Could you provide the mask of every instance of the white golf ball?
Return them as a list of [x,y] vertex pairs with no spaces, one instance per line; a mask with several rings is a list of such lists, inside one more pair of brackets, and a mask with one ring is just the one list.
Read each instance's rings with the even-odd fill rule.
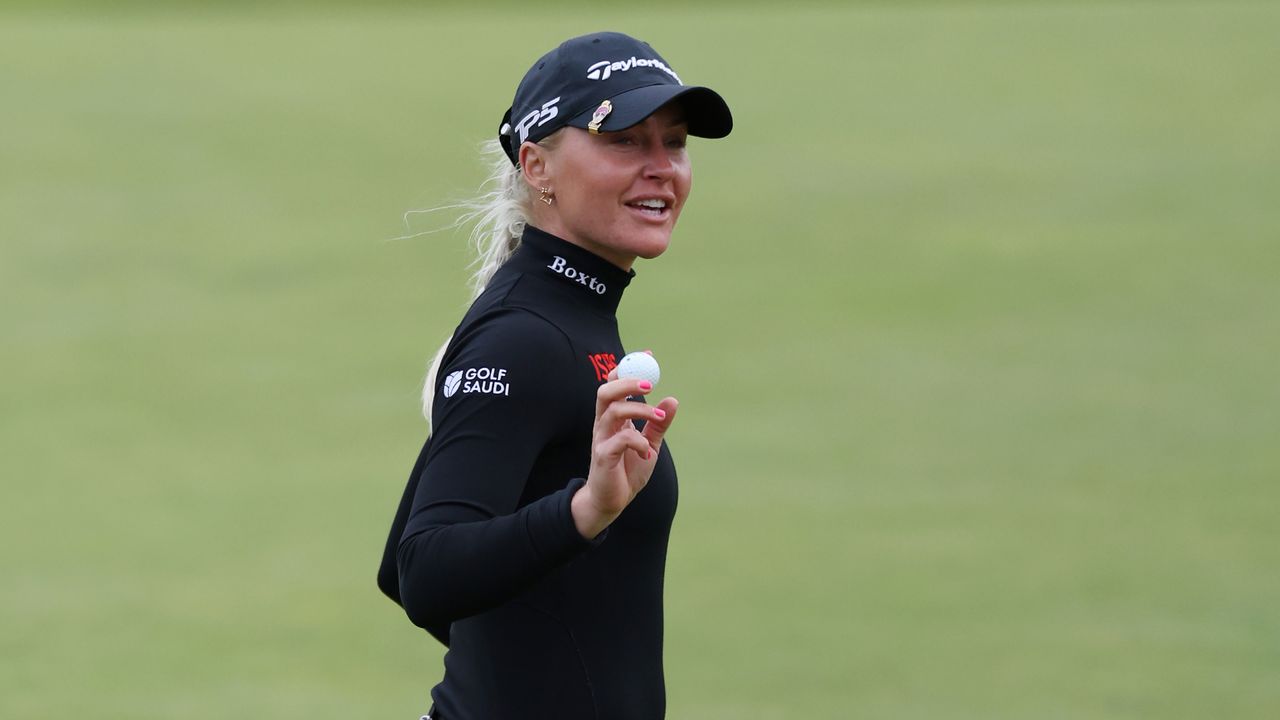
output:
[[647,380],[656,386],[660,378],[660,370],[657,361],[649,354],[645,352],[632,352],[623,357],[617,366],[619,378],[630,378]]

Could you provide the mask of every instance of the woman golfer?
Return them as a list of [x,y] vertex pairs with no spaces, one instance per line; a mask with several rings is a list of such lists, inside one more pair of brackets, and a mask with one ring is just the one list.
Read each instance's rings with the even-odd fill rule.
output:
[[655,258],[665,251],[692,184],[686,136],[725,137],[733,127],[729,108],[715,91],[684,85],[674,69],[647,44],[616,32],[572,38],[539,59],[523,78],[499,129],[495,190],[479,213],[482,252],[474,302],[431,367],[423,399],[433,429],[416,462],[390,532],[379,576],[381,590],[402,605],[409,618],[447,646],[444,677],[432,690],[432,720],[651,719],[665,715],[662,596],[666,548],[677,497],[676,470],[663,439],[676,415],[678,401],[628,402],[654,390],[648,381],[618,378],[612,370],[623,354],[615,314],[637,258]]

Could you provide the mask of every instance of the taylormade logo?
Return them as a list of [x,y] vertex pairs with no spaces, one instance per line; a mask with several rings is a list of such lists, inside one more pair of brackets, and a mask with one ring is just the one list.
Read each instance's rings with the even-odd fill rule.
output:
[[678,84],[683,84],[676,73],[660,60],[654,59],[638,59],[634,56],[627,60],[619,61],[604,60],[594,63],[588,68],[587,78],[593,80],[606,80],[615,72],[626,72],[637,67],[656,68],[666,73],[676,80]]
[[556,256],[553,260],[547,267],[557,273],[569,279],[574,280],[593,291],[597,294],[602,295],[607,292],[607,288],[605,284],[597,280],[595,277],[587,275],[567,265],[567,261],[562,257]]

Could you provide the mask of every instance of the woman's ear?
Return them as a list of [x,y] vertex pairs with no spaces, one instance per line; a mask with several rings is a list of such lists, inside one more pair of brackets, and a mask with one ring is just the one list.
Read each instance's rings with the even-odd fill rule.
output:
[[523,177],[532,188],[538,188],[552,186],[548,161],[548,150],[544,147],[531,142],[525,142],[520,147],[518,156]]

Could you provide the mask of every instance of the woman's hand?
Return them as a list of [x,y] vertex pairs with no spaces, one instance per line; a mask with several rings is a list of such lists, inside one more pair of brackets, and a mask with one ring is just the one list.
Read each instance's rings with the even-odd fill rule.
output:
[[[598,391],[592,442],[592,458],[587,482],[572,498],[571,509],[576,527],[585,538],[593,539],[618,517],[647,483],[654,469],[664,436],[674,419],[678,405],[676,398],[666,397],[655,406],[626,400],[628,396],[647,395],[654,388],[648,381],[633,379],[618,379],[615,369]],[[646,420],[643,432],[637,430],[632,420]]]

